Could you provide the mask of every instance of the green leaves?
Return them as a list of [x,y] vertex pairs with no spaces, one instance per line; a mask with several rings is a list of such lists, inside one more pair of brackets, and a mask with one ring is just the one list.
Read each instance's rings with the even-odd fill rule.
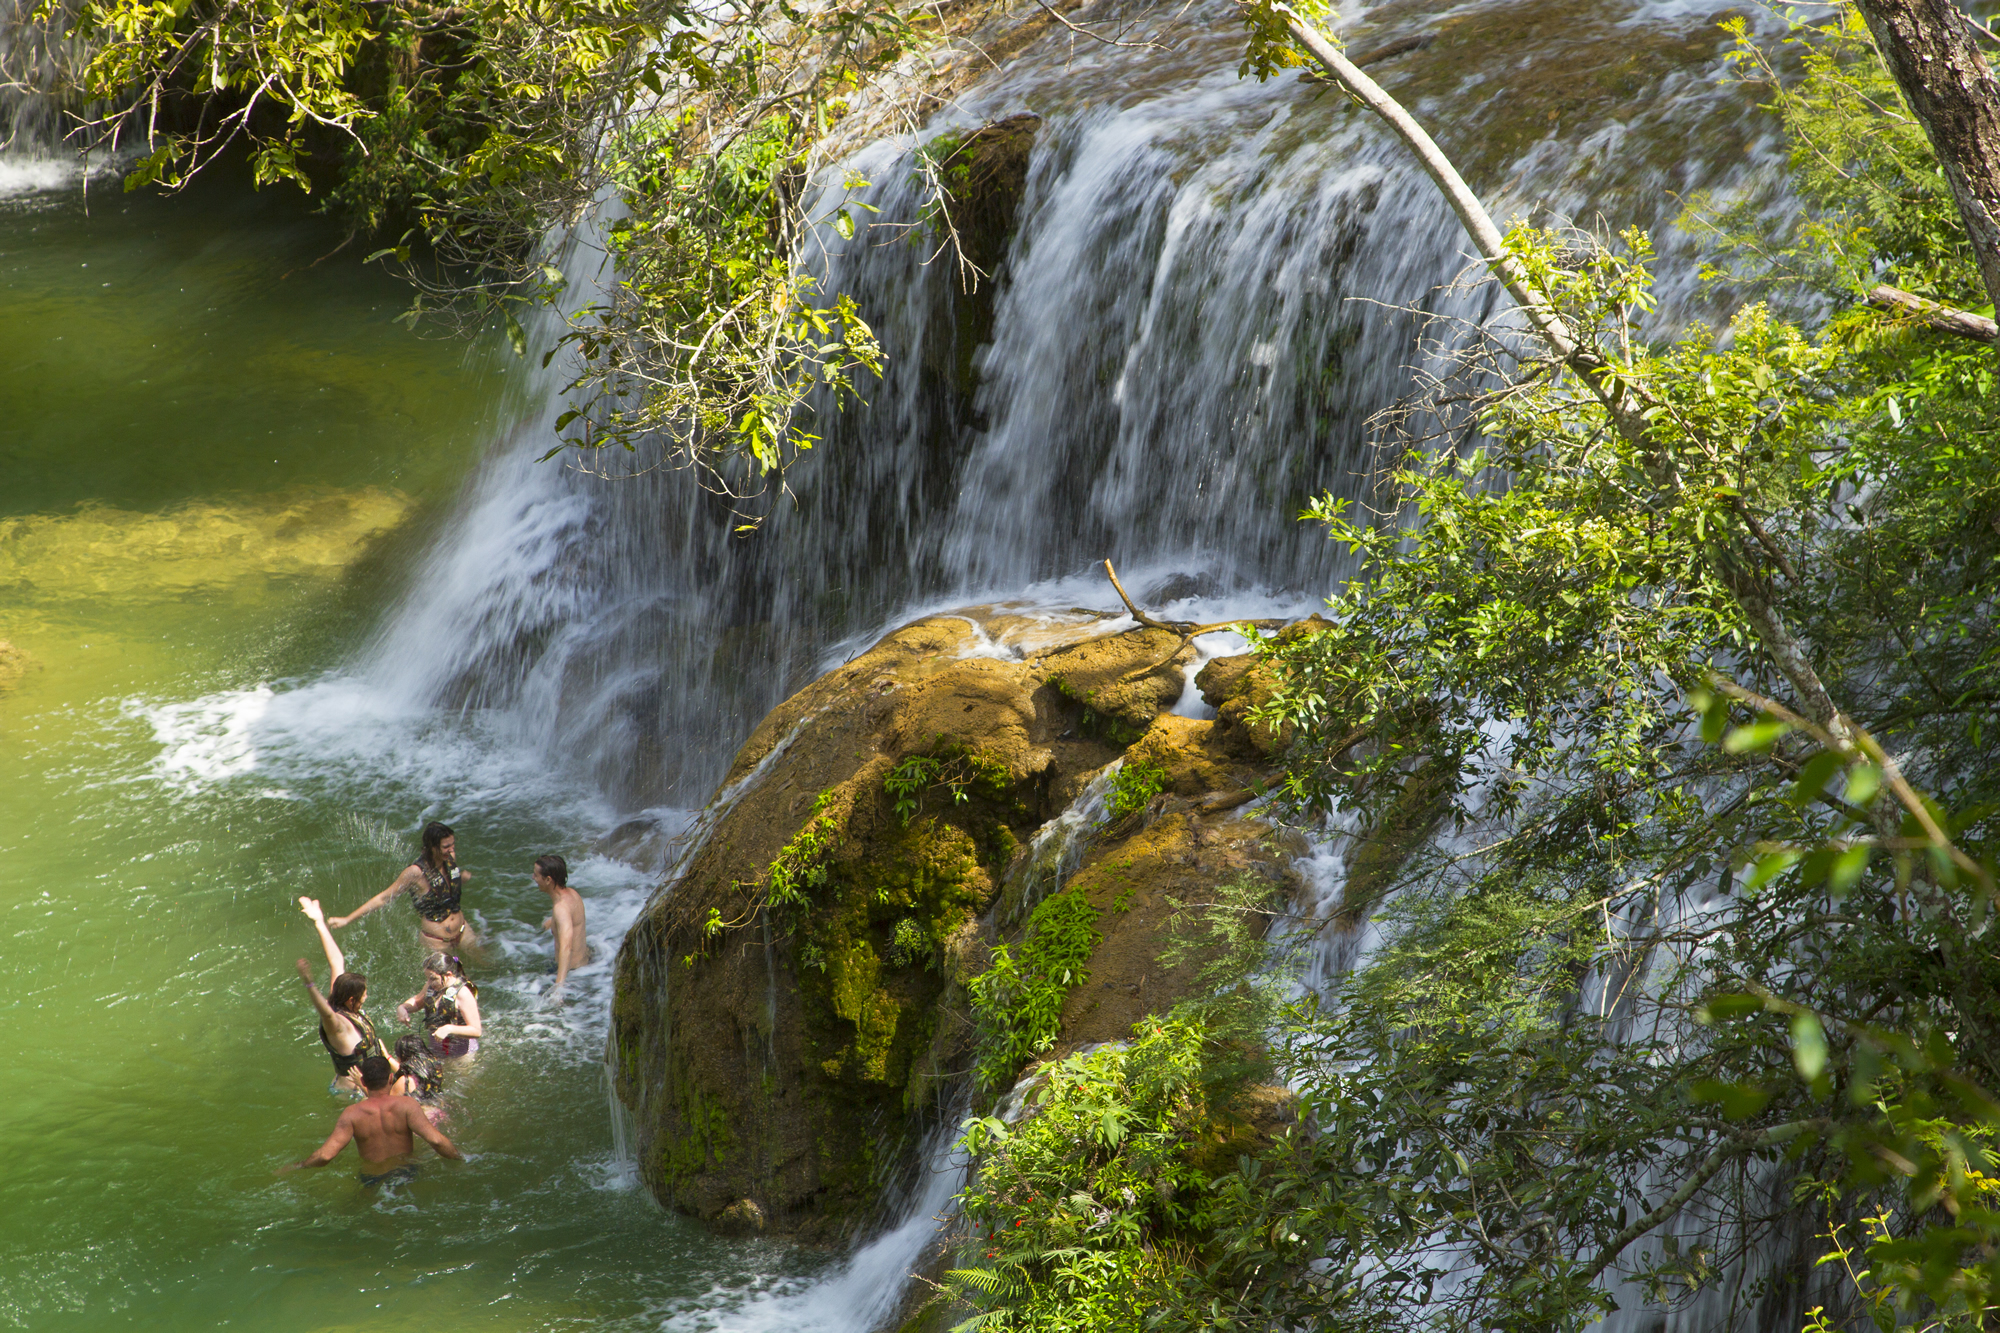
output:
[[1810,1082],[1818,1079],[1824,1071],[1827,1061],[1827,1046],[1825,1034],[1817,1017],[1808,1011],[1801,1010],[1793,1016],[1791,1027],[1793,1062],[1801,1078]]
[[1004,1087],[1027,1061],[1047,1049],[1059,1031],[1063,1004],[1070,991],[1088,980],[1087,963],[1101,936],[1095,925],[1099,915],[1080,891],[1060,891],[1043,900],[1030,916],[1017,952],[1004,943],[995,947],[990,968],[966,982],[977,1024],[978,1082],[988,1092]]
[[[1667,1173],[1730,1225],[1755,1225],[1696,1165],[1781,1156],[1847,1217],[1893,1209],[1896,1232],[1856,1262],[1898,1311],[1928,1299],[1972,1322],[1993,1294],[2000,1213],[1970,1167],[2000,1110],[1983,1090],[2000,1078],[2000,964],[1990,948],[1989,858],[1999,774],[2000,443],[1991,352],[1854,309],[1810,324],[1771,304],[1740,304],[1722,329],[1692,327],[1663,340],[1651,325],[1650,242],[1516,227],[1507,248],[1589,353],[1529,370],[1473,353],[1438,393],[1396,420],[1431,431],[1392,466],[1373,516],[1325,497],[1306,511],[1356,562],[1322,622],[1257,643],[1281,690],[1257,717],[1291,732],[1286,795],[1308,817],[1332,806],[1357,830],[1342,924],[1370,921],[1383,948],[1300,1025],[1292,1074],[1320,1136],[1271,1156],[1259,1181],[1218,1186],[1226,1257],[1206,1276],[1212,1315],[1254,1326],[1578,1329],[1599,1311],[1578,1273],[1620,1272],[1665,1298],[1714,1279],[1704,1251],[1617,1250],[1630,1219],[1653,1215]],[[1827,295],[1896,270],[1906,286],[1968,305],[1979,285],[1934,161],[1855,21],[1796,30],[1806,81],[1777,87],[1777,64],[1749,55],[1791,131],[1809,211],[1789,236],[1746,231],[1739,255]],[[1329,1276],[1313,1293],[1274,1277],[1276,1236],[1296,1234]],[[1640,395],[1642,431],[1603,403],[1622,390]],[[1295,1226],[1302,1197],[1321,1211]]]
[[[564,341],[581,369],[568,391],[587,411],[564,425],[567,447],[667,448],[664,460],[747,503],[818,439],[802,405],[820,393],[835,409],[858,401],[858,381],[883,365],[877,339],[845,295],[818,292],[791,270],[801,240],[819,220],[801,216],[812,131],[824,136],[857,86],[894,60],[915,32],[894,6],[869,0],[825,9],[759,4],[698,14],[677,0],[618,0],[608,5],[508,0],[454,8],[380,6],[357,0],[83,0],[74,31],[94,48],[82,97],[107,109],[91,132],[147,144],[125,185],[179,187],[223,154],[247,147],[255,183],[323,187],[358,235],[402,228],[398,245],[374,248],[370,261],[392,259],[428,298],[412,314],[473,329],[485,324],[497,299],[506,340],[522,356],[527,345],[516,301],[555,301],[564,281],[543,259],[547,236],[614,194],[630,214],[612,233],[622,275],[609,299],[581,312]],[[837,203],[827,219],[838,234],[853,237],[860,203]],[[198,125],[191,133],[153,137],[156,125]]]

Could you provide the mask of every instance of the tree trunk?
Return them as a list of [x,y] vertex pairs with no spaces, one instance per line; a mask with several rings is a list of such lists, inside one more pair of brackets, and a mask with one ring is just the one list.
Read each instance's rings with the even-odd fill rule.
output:
[[1857,0],[1859,8],[1890,71],[1923,128],[1950,183],[1990,298],[2000,307],[2000,83],[1975,43],[1971,30],[1952,0]]

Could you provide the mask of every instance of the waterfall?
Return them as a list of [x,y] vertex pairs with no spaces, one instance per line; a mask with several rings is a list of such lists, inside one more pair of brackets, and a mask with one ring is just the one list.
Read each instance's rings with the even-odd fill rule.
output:
[[65,112],[78,109],[62,90],[74,83],[88,53],[70,32],[68,6],[52,5],[48,17],[39,17],[40,0],[0,0],[0,199],[52,189],[82,177],[87,169],[84,157],[65,142]]
[[[549,445],[548,412],[532,412],[483,472],[400,614],[377,644],[371,673],[410,702],[503,713],[623,808],[700,804],[755,721],[826,662],[916,608],[1000,597],[1108,601],[1086,571],[1111,555],[1142,598],[1194,597],[1190,614],[1238,615],[1247,597],[1307,610],[1341,575],[1339,551],[1293,521],[1317,493],[1361,494],[1370,470],[1367,418],[1409,393],[1421,316],[1476,321],[1491,312],[1492,288],[1461,282],[1468,246],[1431,186],[1368,120],[1294,75],[1259,83],[1235,76],[1241,42],[1220,5],[1190,10],[1163,49],[1089,48],[1047,38],[964,92],[924,133],[977,125],[1026,109],[1041,115],[1018,225],[993,297],[991,339],[972,356],[978,387],[956,404],[939,374],[956,272],[894,227],[817,237],[827,289],[854,293],[889,355],[883,379],[866,387],[867,406],[815,420],[822,441],[787,478],[797,493],[747,540],[688,474],[644,471],[610,482],[538,458]],[[1755,184],[1764,160],[1743,99],[1717,87],[1708,9],[1651,4],[1534,34],[1528,65],[1660,33],[1704,48],[1571,138],[1535,127],[1514,157],[1485,163],[1498,216],[1533,208],[1586,218],[1592,209],[1657,228],[1673,216],[1676,189]],[[872,143],[849,161],[885,222],[916,217],[909,138]],[[1460,89],[1475,107],[1516,72],[1516,50],[1460,73]],[[1489,160],[1493,151],[1444,104],[1418,103],[1449,144]],[[1692,308],[1691,265],[1668,266],[1663,321]],[[1687,127],[1718,122],[1716,161],[1689,161]],[[1468,12],[1510,23],[1535,6],[1491,4]]]
[[[614,480],[548,460],[562,368],[535,366],[561,329],[555,314],[534,325],[506,430],[435,537],[403,600],[341,679],[309,685],[327,748],[302,751],[300,782],[328,764],[333,737],[371,720],[390,737],[456,713],[502,733],[533,774],[484,772],[502,746],[424,764],[411,792],[463,806],[483,782],[516,791],[581,787],[601,803],[597,827],[652,807],[699,808],[758,719],[821,668],[917,610],[1000,598],[1057,605],[1111,601],[1092,565],[1113,557],[1140,599],[1196,620],[1309,608],[1344,575],[1340,551],[1293,518],[1317,494],[1364,495],[1372,472],[1369,417],[1408,398],[1430,355],[1414,341],[1428,318],[1475,324],[1493,314],[1496,293],[1474,281],[1460,228],[1401,150],[1334,92],[1290,74],[1261,84],[1235,75],[1243,40],[1227,4],[1207,0],[1141,31],[1151,45],[1105,48],[1053,30],[958,90],[921,134],[864,145],[843,165],[869,180],[864,199],[891,225],[918,216],[912,164],[920,139],[1030,111],[1040,117],[1016,228],[990,292],[991,330],[971,349],[952,318],[958,274],[917,237],[886,227],[814,238],[824,289],[854,294],[889,356],[863,407],[816,417],[821,442],[788,476],[795,494],[749,539],[690,475],[635,466]],[[1686,243],[1663,231],[1688,190],[1759,190],[1774,155],[1743,98],[1715,84],[1718,48],[1708,4],[1647,0],[1585,12],[1536,0],[1479,0],[1439,15],[1362,14],[1345,25],[1356,47],[1453,31],[1501,32],[1450,66],[1377,69],[1461,158],[1496,212],[1651,226],[1665,256],[1661,326],[1699,308]],[[771,1292],[718,1317],[725,1328],[830,1326],[861,1331],[883,1320],[963,1174],[943,1129],[899,1221],[814,1285]],[[70,169],[52,154],[54,114],[39,73],[0,98],[13,148],[0,171]],[[561,257],[575,300],[606,277],[588,225]],[[185,761],[225,764],[255,742],[188,723]],[[50,71],[64,50],[21,47],[23,25],[0,23],[0,67]],[[1310,982],[1329,986],[1367,945],[1355,936],[1318,958]],[[1323,896],[1339,892],[1338,855],[1321,846],[1300,867]],[[1508,91],[1533,80],[1564,86],[1549,120]],[[1060,829],[1037,847],[1036,867],[1060,877],[1075,845]],[[288,705],[264,689],[243,727]],[[1634,63],[1617,98],[1587,99]],[[1115,7],[1107,1],[1072,14],[1089,22]],[[371,744],[370,764],[405,751]],[[939,369],[969,365],[969,386]]]

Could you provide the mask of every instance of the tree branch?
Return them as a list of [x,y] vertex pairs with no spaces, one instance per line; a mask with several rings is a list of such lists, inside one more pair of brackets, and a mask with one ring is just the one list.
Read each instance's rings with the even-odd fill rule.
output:
[[2000,305],[2000,85],[1953,0],[1858,0],[1857,5],[1881,57],[1927,136],[1946,177],[1988,293]]
[[2000,326],[1993,319],[1956,309],[1887,285],[1878,285],[1868,292],[1865,299],[1868,304],[1910,316],[1933,328],[1990,345],[2000,342]]
[[1657,1207],[1630,1224],[1609,1241],[1589,1267],[1576,1276],[1583,1282],[1593,1281],[1605,1271],[1630,1244],[1673,1217],[1729,1162],[1752,1151],[1784,1141],[1818,1122],[1809,1120],[1786,1123],[1770,1129],[1717,1144],[1687,1180]]
[[[1648,418],[1663,407],[1638,386],[1614,373],[1612,361],[1595,348],[1584,345],[1533,280],[1523,263],[1508,250],[1498,226],[1442,150],[1405,109],[1341,52],[1333,40],[1289,8],[1281,6],[1290,32],[1320,64],[1390,127],[1437,185],[1479,250],[1483,261],[1522,308],[1536,332],[1558,358],[1569,366],[1604,406],[1618,435],[1648,456],[1658,453],[1649,437]],[[1816,720],[1836,730],[1843,724],[1842,714],[1812,665],[1805,645],[1786,627],[1750,564],[1724,548],[1716,572],[1740,604],[1753,631]],[[1668,491],[1676,484],[1671,476],[1653,476],[1655,486]]]
[[1132,618],[1143,627],[1164,630],[1186,640],[1204,633],[1248,627],[1263,629],[1280,628],[1289,622],[1282,618],[1241,619],[1203,624],[1159,620],[1140,609],[1128,595],[1117,575],[1111,561],[1107,558],[1103,563],[1110,580]]

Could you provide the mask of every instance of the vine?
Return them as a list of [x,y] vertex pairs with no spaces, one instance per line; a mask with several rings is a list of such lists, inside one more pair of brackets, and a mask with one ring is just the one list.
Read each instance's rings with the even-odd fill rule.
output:
[[918,755],[906,757],[883,780],[884,791],[893,798],[895,814],[903,827],[908,828],[920,810],[924,795],[935,786],[946,787],[955,806],[965,804],[975,783],[984,782],[997,794],[1006,791],[1010,777],[1005,767],[996,760],[975,754],[946,752],[942,755]]
[[811,817],[771,862],[767,878],[769,903],[795,914],[810,904],[810,892],[824,886],[828,877],[824,860],[832,848],[839,821],[829,808],[835,799],[834,789],[827,789],[816,798]]

